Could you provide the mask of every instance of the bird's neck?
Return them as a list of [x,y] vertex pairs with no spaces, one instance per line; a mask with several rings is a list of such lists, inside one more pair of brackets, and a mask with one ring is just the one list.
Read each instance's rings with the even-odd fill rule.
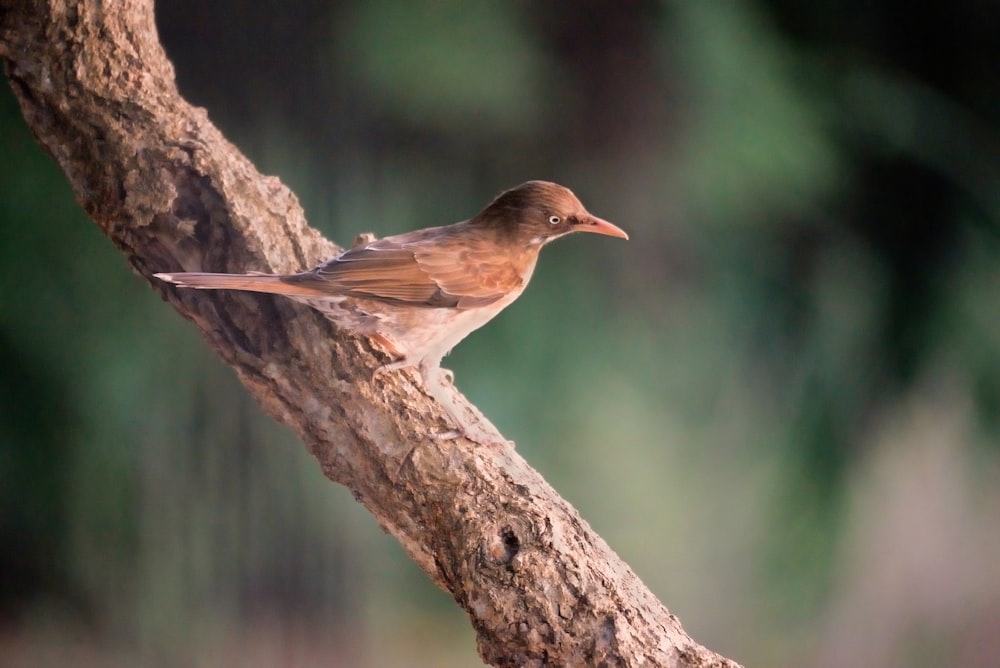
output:
[[524,262],[522,270],[522,278],[523,276],[521,291],[526,287],[532,277],[539,255],[541,244],[533,247],[533,252],[525,253]]
[[490,207],[467,222],[469,226],[480,231],[497,243],[511,245],[516,244],[520,229],[518,211],[510,209]]
[[[526,285],[535,267],[541,248],[546,243],[531,243],[531,239],[525,238],[522,227],[520,228],[509,219],[501,220],[500,215],[488,216],[483,212],[479,216],[458,225],[466,226],[463,236],[468,235],[489,243],[495,255],[504,256],[514,269],[524,277],[522,285]],[[508,217],[514,214],[505,211]]]

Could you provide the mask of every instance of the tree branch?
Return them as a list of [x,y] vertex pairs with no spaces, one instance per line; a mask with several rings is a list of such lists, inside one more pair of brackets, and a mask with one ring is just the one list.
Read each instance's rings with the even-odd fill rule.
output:
[[[235,292],[177,291],[154,281],[153,286],[185,317],[191,320],[269,414],[299,434],[329,479],[347,486],[416,562],[467,611],[476,630],[480,655],[491,665],[602,665],[737,666],[693,642],[678,622],[573,509],[509,447],[483,447],[461,439],[441,443],[428,435],[450,428],[444,414],[404,372],[372,385],[370,372],[385,359],[369,342],[336,329],[316,312],[290,301]],[[157,38],[151,0],[45,2],[41,0],[0,0],[0,56],[29,126],[69,179],[79,202],[126,257],[132,269],[148,280],[153,271],[294,271],[333,256],[337,248],[307,225],[297,199],[277,179],[263,176],[213,127],[204,110],[190,106],[177,93],[173,70]]]

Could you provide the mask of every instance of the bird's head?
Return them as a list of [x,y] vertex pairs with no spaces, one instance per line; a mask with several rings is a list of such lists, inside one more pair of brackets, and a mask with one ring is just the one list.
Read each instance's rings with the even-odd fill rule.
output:
[[569,189],[554,183],[543,181],[529,181],[500,194],[472,220],[477,223],[496,230],[504,236],[520,241],[529,246],[540,246],[562,236],[575,232],[590,232],[628,239],[628,234],[615,225],[589,213],[575,195]]

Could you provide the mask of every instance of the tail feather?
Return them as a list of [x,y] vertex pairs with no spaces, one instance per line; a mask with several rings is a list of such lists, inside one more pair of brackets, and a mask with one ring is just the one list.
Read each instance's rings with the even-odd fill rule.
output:
[[286,276],[261,274],[236,274],[189,272],[179,273],[157,273],[152,276],[184,288],[207,289],[226,289],[270,293],[291,296],[324,296],[330,293],[307,286],[285,282]]

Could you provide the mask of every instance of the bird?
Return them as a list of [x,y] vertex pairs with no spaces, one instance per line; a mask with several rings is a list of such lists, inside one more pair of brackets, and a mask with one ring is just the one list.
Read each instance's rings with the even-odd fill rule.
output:
[[441,361],[467,335],[486,324],[522,294],[534,271],[542,246],[574,232],[590,232],[628,240],[628,234],[617,226],[588,212],[571,190],[554,182],[532,180],[502,192],[471,219],[449,225],[422,229],[360,243],[310,270],[291,274],[235,274],[195,272],[155,273],[154,277],[183,288],[240,290],[281,295],[315,308],[341,328],[375,339],[394,359],[374,370],[372,383],[385,373],[408,368],[415,369],[425,390],[445,408],[460,429],[447,432],[449,437],[464,435],[478,441],[482,430],[470,423],[445,389],[444,382],[454,382],[453,373],[440,367]]

